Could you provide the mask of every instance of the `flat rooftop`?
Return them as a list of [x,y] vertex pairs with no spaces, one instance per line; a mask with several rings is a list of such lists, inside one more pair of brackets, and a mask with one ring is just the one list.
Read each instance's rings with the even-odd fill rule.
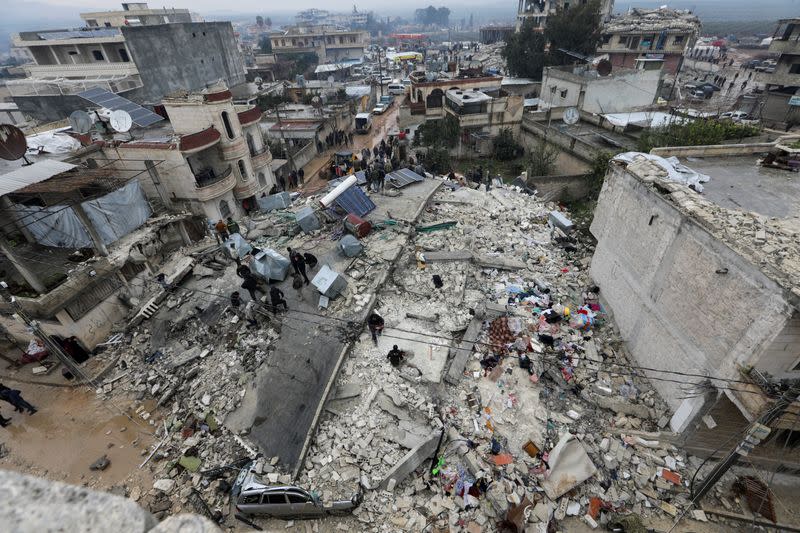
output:
[[695,157],[683,157],[679,158],[685,165],[699,172],[710,176],[711,180],[704,184],[703,196],[710,201],[722,207],[754,212],[768,217],[787,218],[800,216],[800,173],[763,167],[757,164],[757,156],[728,157],[699,158]]

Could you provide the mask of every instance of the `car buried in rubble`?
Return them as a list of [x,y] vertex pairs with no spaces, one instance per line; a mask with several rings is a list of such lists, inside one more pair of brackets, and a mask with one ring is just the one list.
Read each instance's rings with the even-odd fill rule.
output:
[[236,512],[248,516],[265,516],[288,519],[317,518],[333,515],[345,515],[350,513],[362,503],[363,496],[361,492],[354,493],[348,500],[336,500],[327,505],[323,503],[318,495],[296,486],[288,485],[268,485],[259,480],[253,470],[254,462],[250,462],[241,469],[233,486],[231,500],[235,507]]

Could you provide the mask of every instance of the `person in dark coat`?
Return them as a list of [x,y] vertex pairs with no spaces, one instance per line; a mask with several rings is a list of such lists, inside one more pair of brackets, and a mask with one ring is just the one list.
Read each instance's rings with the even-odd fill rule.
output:
[[27,409],[30,415],[34,414],[38,411],[36,408],[21,397],[21,391],[7,387],[0,383],[0,398],[15,407],[15,411],[23,412]]
[[306,274],[306,263],[304,258],[301,254],[297,252],[292,250],[291,248],[286,248],[290,256],[290,260],[295,272],[303,277],[307,286],[310,282]]
[[308,252],[307,252],[303,254],[303,257],[307,266],[308,266],[309,270],[313,270],[316,266],[318,262],[317,258],[312,254]]
[[374,312],[369,315],[368,320],[368,326],[374,343],[377,347],[378,342],[376,337],[381,334],[383,330],[384,326],[384,320],[381,316]]
[[284,298],[284,295],[280,289],[276,286],[272,286],[270,289],[270,294],[273,313],[277,313],[277,309],[278,305],[283,305],[285,310],[288,311],[288,306]]
[[241,287],[247,290],[250,295],[252,300],[257,300],[256,291],[260,292],[263,294],[265,294],[259,285],[257,279],[251,274],[245,277]]
[[387,355],[391,365],[396,368],[400,365],[403,360],[405,356],[405,352],[398,349],[398,345],[394,345],[392,349]]

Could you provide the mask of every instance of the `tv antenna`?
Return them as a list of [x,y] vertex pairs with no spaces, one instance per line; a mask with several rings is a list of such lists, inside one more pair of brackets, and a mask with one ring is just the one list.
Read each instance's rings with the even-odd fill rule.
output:
[[71,113],[69,117],[69,123],[72,129],[77,133],[82,135],[87,133],[91,130],[93,122],[90,115],[86,111],[80,110],[76,110]]
[[15,161],[21,158],[26,162],[22,166],[32,165],[32,162],[28,160],[25,154],[28,146],[26,137],[22,131],[17,127],[9,124],[0,124],[0,158],[11,161]]

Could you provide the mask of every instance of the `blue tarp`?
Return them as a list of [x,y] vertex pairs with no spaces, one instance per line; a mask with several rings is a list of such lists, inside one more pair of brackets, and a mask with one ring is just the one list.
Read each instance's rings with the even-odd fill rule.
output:
[[360,217],[363,217],[376,208],[376,204],[357,186],[351,186],[335,199],[335,204],[340,207],[348,213],[354,214]]

